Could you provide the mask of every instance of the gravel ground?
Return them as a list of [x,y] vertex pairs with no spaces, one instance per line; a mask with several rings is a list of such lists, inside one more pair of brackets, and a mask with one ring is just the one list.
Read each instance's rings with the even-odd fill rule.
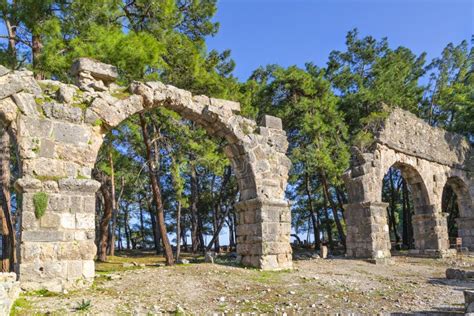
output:
[[[448,260],[405,257],[394,257],[391,265],[377,265],[358,260],[338,259],[311,259],[295,261],[292,271],[267,272],[233,266],[225,262],[221,264],[194,263],[169,267],[157,266],[158,257],[149,256],[144,259],[116,257],[109,265],[98,265],[99,274],[92,288],[58,294],[42,291],[26,293],[17,301],[14,314],[19,315],[45,314],[60,315],[79,313],[94,315],[117,315],[202,314],[260,314],[271,313],[293,315],[305,314],[352,313],[364,314],[415,313],[463,313],[463,289],[474,288],[474,281],[445,280],[445,270],[449,267],[461,267],[474,270],[474,259],[468,258]],[[137,266],[124,269],[123,262],[134,261]]]

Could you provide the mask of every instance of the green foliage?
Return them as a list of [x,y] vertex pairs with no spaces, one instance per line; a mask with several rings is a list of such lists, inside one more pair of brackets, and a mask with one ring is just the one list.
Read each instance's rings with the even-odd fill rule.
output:
[[419,85],[418,81],[424,73],[425,53],[418,56],[414,55],[409,49],[400,46],[394,50],[389,47],[388,41],[385,37],[379,41],[370,36],[359,38],[357,28],[347,33],[346,41],[347,51],[331,51],[326,76],[330,81],[332,85],[340,94],[339,105],[340,110],[344,112],[350,135],[355,136],[364,126],[363,119],[375,112],[383,111],[383,104],[390,108],[397,107],[417,113],[419,104],[422,99],[424,88]]
[[40,219],[44,214],[46,210],[48,203],[48,194],[45,192],[38,192],[33,195],[33,203],[35,211],[35,215],[37,219]]
[[56,292],[52,292],[44,288],[38,290],[27,292],[26,295],[31,296],[48,297],[55,297],[60,295],[60,294]]
[[446,46],[442,53],[441,57],[434,59],[427,69],[430,73],[430,83],[428,88],[428,92],[422,105],[423,114],[430,123],[467,136],[473,137],[474,133],[474,45],[469,49],[467,41],[463,41],[459,45],[455,46],[451,43]]
[[10,315],[11,316],[21,315],[25,315],[29,313],[29,312],[32,308],[32,304],[22,295],[20,297],[16,299],[11,308]]
[[90,300],[84,300],[84,299],[80,302],[78,302],[78,304],[75,308],[76,311],[89,311],[91,309],[92,305]]

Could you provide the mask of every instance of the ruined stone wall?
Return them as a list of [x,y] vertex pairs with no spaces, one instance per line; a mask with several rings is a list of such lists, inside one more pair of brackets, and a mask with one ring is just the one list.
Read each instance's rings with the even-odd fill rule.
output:
[[473,152],[468,140],[464,137],[458,134],[449,132],[443,129],[431,126],[415,115],[409,112],[398,108],[393,110],[385,121],[382,128],[376,136],[376,141],[399,152],[428,161],[455,168],[463,169],[467,169],[467,163],[469,159],[473,159]]
[[[127,88],[116,85],[117,72],[116,67],[81,58],[73,65],[72,72],[76,77],[76,85],[71,85],[49,80],[35,81],[29,71],[10,71],[0,66],[0,118],[3,125],[11,127],[15,134],[21,160],[22,177],[15,183],[18,192],[22,193],[21,244],[19,272],[23,287],[32,289],[43,287],[56,291],[69,287],[89,284],[94,276],[94,258],[96,251],[94,240],[95,193],[100,184],[91,178],[91,172],[104,137],[110,130],[135,113],[162,106],[172,110],[202,126],[211,135],[224,138],[227,142],[225,152],[230,160],[239,185],[241,201],[235,206],[238,212],[237,235],[237,251],[243,264],[266,269],[283,269],[291,267],[291,250],[289,242],[291,220],[289,206],[283,197],[291,161],[285,155],[288,143],[279,118],[265,116],[260,126],[253,121],[239,115],[240,105],[235,102],[200,96],[193,96],[190,92],[157,82],[135,82]],[[37,208],[45,199],[45,209]]]
[[390,249],[389,230],[386,213],[387,204],[382,202],[382,181],[391,166],[400,170],[411,191],[415,210],[412,220],[416,250],[421,253],[441,256],[448,253],[449,245],[446,219],[448,214],[442,213],[441,204],[443,188],[454,183],[461,215],[460,224],[460,234],[466,246],[474,248],[474,217],[473,208],[474,186],[471,163],[474,153],[468,141],[460,135],[449,133],[439,128],[432,127],[411,113],[396,108],[389,115],[376,135],[374,144],[363,152],[356,148],[352,148],[351,168],[346,171],[344,178],[348,192],[349,203],[346,207],[347,235],[347,251],[350,256],[380,259],[390,257]]

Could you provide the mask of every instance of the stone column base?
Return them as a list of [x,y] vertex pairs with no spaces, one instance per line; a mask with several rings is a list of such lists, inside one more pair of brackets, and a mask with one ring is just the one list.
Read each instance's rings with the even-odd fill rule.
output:
[[423,253],[428,250],[442,253],[449,248],[449,244],[447,226],[447,213],[443,213],[431,212],[433,213],[416,214],[412,216],[412,222],[415,244],[415,249]]
[[[22,191],[22,202],[20,258],[18,266],[19,277],[22,288],[29,290],[45,289],[56,292],[90,285],[94,278],[95,272],[94,257],[96,253],[96,247],[94,242],[95,216],[95,193],[100,184],[94,180],[65,178],[58,180],[58,183],[50,181],[45,184],[36,179],[23,179],[17,180],[17,185]],[[33,201],[39,192],[45,195],[47,202],[43,215],[38,218],[35,214],[36,209]]]
[[357,258],[376,259],[380,262],[385,258],[391,258],[390,250],[391,246],[389,236],[389,228],[387,222],[387,210],[388,203],[378,202],[362,202],[344,205],[347,233],[346,242],[347,256]]
[[243,265],[250,266],[266,270],[279,270],[292,268],[292,250],[290,244],[291,220],[290,208],[288,202],[281,200],[274,200],[259,198],[238,202],[235,207],[238,214],[237,237],[237,252]]
[[456,219],[456,221],[458,228],[458,237],[462,237],[462,247],[465,247],[469,249],[469,251],[474,251],[474,218],[470,217],[471,218],[465,217],[461,217]]

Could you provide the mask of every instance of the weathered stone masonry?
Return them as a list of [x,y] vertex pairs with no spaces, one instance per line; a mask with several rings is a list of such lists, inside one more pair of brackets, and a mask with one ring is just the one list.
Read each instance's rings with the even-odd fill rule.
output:
[[415,211],[412,219],[416,252],[427,255],[444,256],[449,248],[447,225],[447,214],[442,212],[441,207],[442,193],[445,185],[450,185],[457,195],[460,212],[459,224],[459,236],[463,238],[463,245],[474,251],[474,209],[472,201],[474,197],[473,164],[473,151],[468,141],[460,135],[450,133],[438,128],[433,128],[411,113],[396,108],[385,121],[376,135],[374,144],[364,152],[354,148],[350,169],[346,171],[344,178],[348,192],[349,202],[346,206],[347,252],[349,256],[364,258],[382,259],[390,257],[389,228],[387,224],[387,203],[382,203],[382,179],[391,166],[398,168],[409,185],[412,194]]
[[[225,152],[231,162],[239,184],[241,201],[235,206],[238,212],[237,251],[243,264],[264,269],[285,269],[291,267],[290,228],[290,209],[284,197],[290,161],[285,155],[288,144],[280,119],[266,115],[260,127],[253,121],[238,115],[240,107],[239,103],[200,96],[193,96],[190,92],[157,82],[135,82],[127,89],[116,85],[117,71],[114,67],[86,59],[81,59],[73,65],[72,73],[76,78],[76,86],[49,80],[35,81],[30,71],[10,71],[0,65],[0,118],[3,125],[11,126],[18,144],[22,176],[16,183],[16,189],[22,194],[21,249],[18,271],[23,288],[45,288],[57,290],[88,283],[94,278],[94,258],[96,251],[94,240],[95,193],[100,184],[91,178],[91,172],[104,137],[108,131],[132,115],[155,107],[164,106],[201,125],[209,134],[227,139]],[[43,216],[37,219],[34,202],[40,192],[46,193],[48,203]]]

